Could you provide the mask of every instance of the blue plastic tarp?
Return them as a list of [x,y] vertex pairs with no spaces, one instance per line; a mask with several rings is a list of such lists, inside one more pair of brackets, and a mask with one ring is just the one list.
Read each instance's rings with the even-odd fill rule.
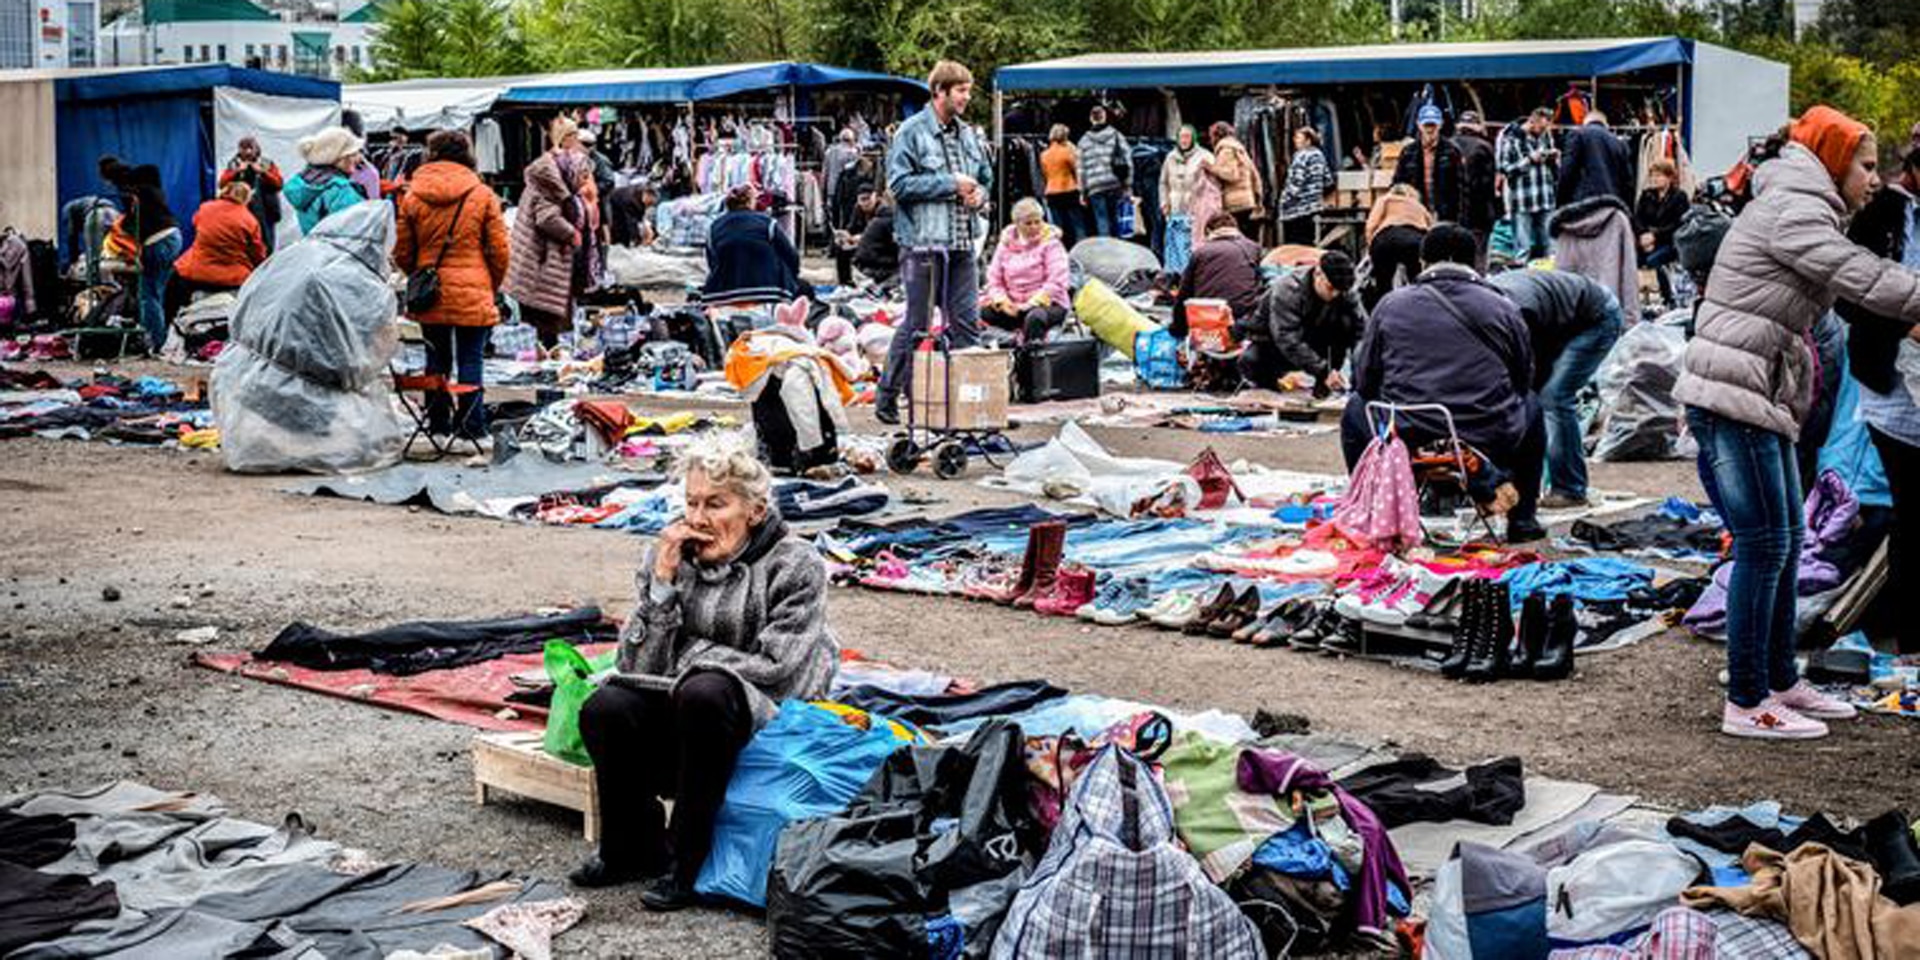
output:
[[902,94],[917,102],[927,98],[924,83],[900,77],[807,63],[776,62],[702,67],[595,71],[551,77],[509,87],[497,102],[522,105],[555,104],[682,103],[718,99],[759,91],[793,88],[807,90],[829,87],[861,88]]
[[333,81],[237,67],[222,64],[158,69],[131,69],[123,71],[84,72],[60,78],[55,82],[55,99],[61,106],[78,101],[120,100],[143,97],[189,95],[207,98],[214,87],[233,87],[263,94],[306,99],[339,100],[340,85]]
[[995,73],[996,90],[1015,91],[1291,84],[1322,84],[1609,76],[1692,62],[1693,42],[1675,37],[1635,39],[1408,44],[1278,50],[1124,54],[1093,54],[1005,67]]

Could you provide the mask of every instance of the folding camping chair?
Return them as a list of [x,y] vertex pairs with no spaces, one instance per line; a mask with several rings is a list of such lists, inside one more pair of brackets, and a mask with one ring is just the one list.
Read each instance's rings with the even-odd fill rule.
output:
[[[1365,408],[1370,434],[1379,435],[1375,414],[1376,408],[1392,422],[1405,413],[1437,413],[1446,425],[1446,437],[1409,449],[1418,500],[1424,505],[1444,491],[1472,504],[1477,525],[1484,530],[1489,539],[1496,539],[1487,509],[1472,498],[1468,486],[1471,475],[1485,467],[1486,459],[1460,439],[1451,411],[1442,404],[1398,404],[1381,401],[1369,401]],[[1425,521],[1425,511],[1422,511],[1421,529],[1429,540],[1435,540]]]
[[440,437],[430,432],[427,408],[430,396],[443,393],[457,415],[463,399],[478,394],[482,387],[471,384],[461,384],[442,374],[413,374],[394,369],[392,373],[393,389],[403,408],[416,425],[403,447],[402,458],[407,458],[415,441],[425,437],[434,452],[429,459],[437,461],[452,453],[464,442],[476,456],[483,452],[477,439],[456,433]]

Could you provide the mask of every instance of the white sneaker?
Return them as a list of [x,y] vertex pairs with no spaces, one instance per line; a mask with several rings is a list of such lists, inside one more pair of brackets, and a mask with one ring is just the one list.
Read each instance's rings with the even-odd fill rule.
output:
[[1850,720],[1855,718],[1858,712],[1854,706],[1824,693],[1813,687],[1803,679],[1787,690],[1772,693],[1769,699],[1772,703],[1806,717],[1824,720]]
[[1730,701],[1725,703],[1721,731],[1730,736],[1756,739],[1793,740],[1816,739],[1826,737],[1829,731],[1825,723],[1802,715],[1769,699],[1754,708],[1743,708]]
[[1171,629],[1180,629],[1193,620],[1203,603],[1192,594],[1183,592],[1172,595],[1166,608],[1146,617],[1156,624]]

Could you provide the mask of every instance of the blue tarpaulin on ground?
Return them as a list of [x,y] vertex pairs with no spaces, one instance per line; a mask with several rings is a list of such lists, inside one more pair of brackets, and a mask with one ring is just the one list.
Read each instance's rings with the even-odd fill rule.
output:
[[509,87],[498,102],[523,105],[560,104],[680,103],[719,99],[750,92],[788,88],[807,90],[831,87],[865,89],[899,93],[918,103],[927,97],[924,83],[900,77],[807,63],[773,62],[677,68],[589,71],[538,79]]
[[1285,84],[1321,84],[1607,76],[1693,62],[1693,42],[1678,37],[1654,38],[1466,43],[1403,44],[1254,51],[1092,54],[1004,67],[995,72],[995,87],[1002,91],[1060,90]]

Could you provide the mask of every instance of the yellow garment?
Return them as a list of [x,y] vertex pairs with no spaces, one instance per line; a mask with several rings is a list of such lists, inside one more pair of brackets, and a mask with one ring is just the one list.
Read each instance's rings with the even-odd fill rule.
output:
[[1138,312],[1123,298],[1099,280],[1089,278],[1074,299],[1072,312],[1097,337],[1131,360],[1135,352],[1135,340],[1138,335],[1157,328],[1152,322]]
[[636,417],[626,432],[627,436],[656,429],[661,433],[669,435],[690,429],[696,425],[700,418],[698,413],[685,411],[654,418]]
[[220,433],[217,427],[198,430],[188,429],[181,432],[177,440],[182,448],[186,448],[211,450],[220,448]]
[[1880,879],[1873,867],[1835,854],[1823,845],[1808,843],[1785,856],[1757,844],[1749,847],[1740,865],[1753,876],[1747,887],[1695,887],[1682,892],[1682,904],[1700,910],[1722,905],[1749,916],[1761,916],[1785,922],[1798,942],[1822,960],[1915,960],[1920,957],[1920,904],[1900,907],[1879,893]]
[[769,331],[752,331],[736,339],[729,349],[724,368],[725,378],[735,389],[743,391],[764,376],[772,366],[803,358],[811,358],[827,370],[843,404],[851,402],[854,396],[851,380],[841,366],[838,357],[830,351],[811,344],[802,343]]
[[[809,703],[834,714],[847,724],[863,730],[870,730],[876,717],[868,712],[845,704],[831,701],[817,700]],[[903,743],[932,743],[931,738],[916,728],[882,717],[878,717],[887,725],[886,729]]]

